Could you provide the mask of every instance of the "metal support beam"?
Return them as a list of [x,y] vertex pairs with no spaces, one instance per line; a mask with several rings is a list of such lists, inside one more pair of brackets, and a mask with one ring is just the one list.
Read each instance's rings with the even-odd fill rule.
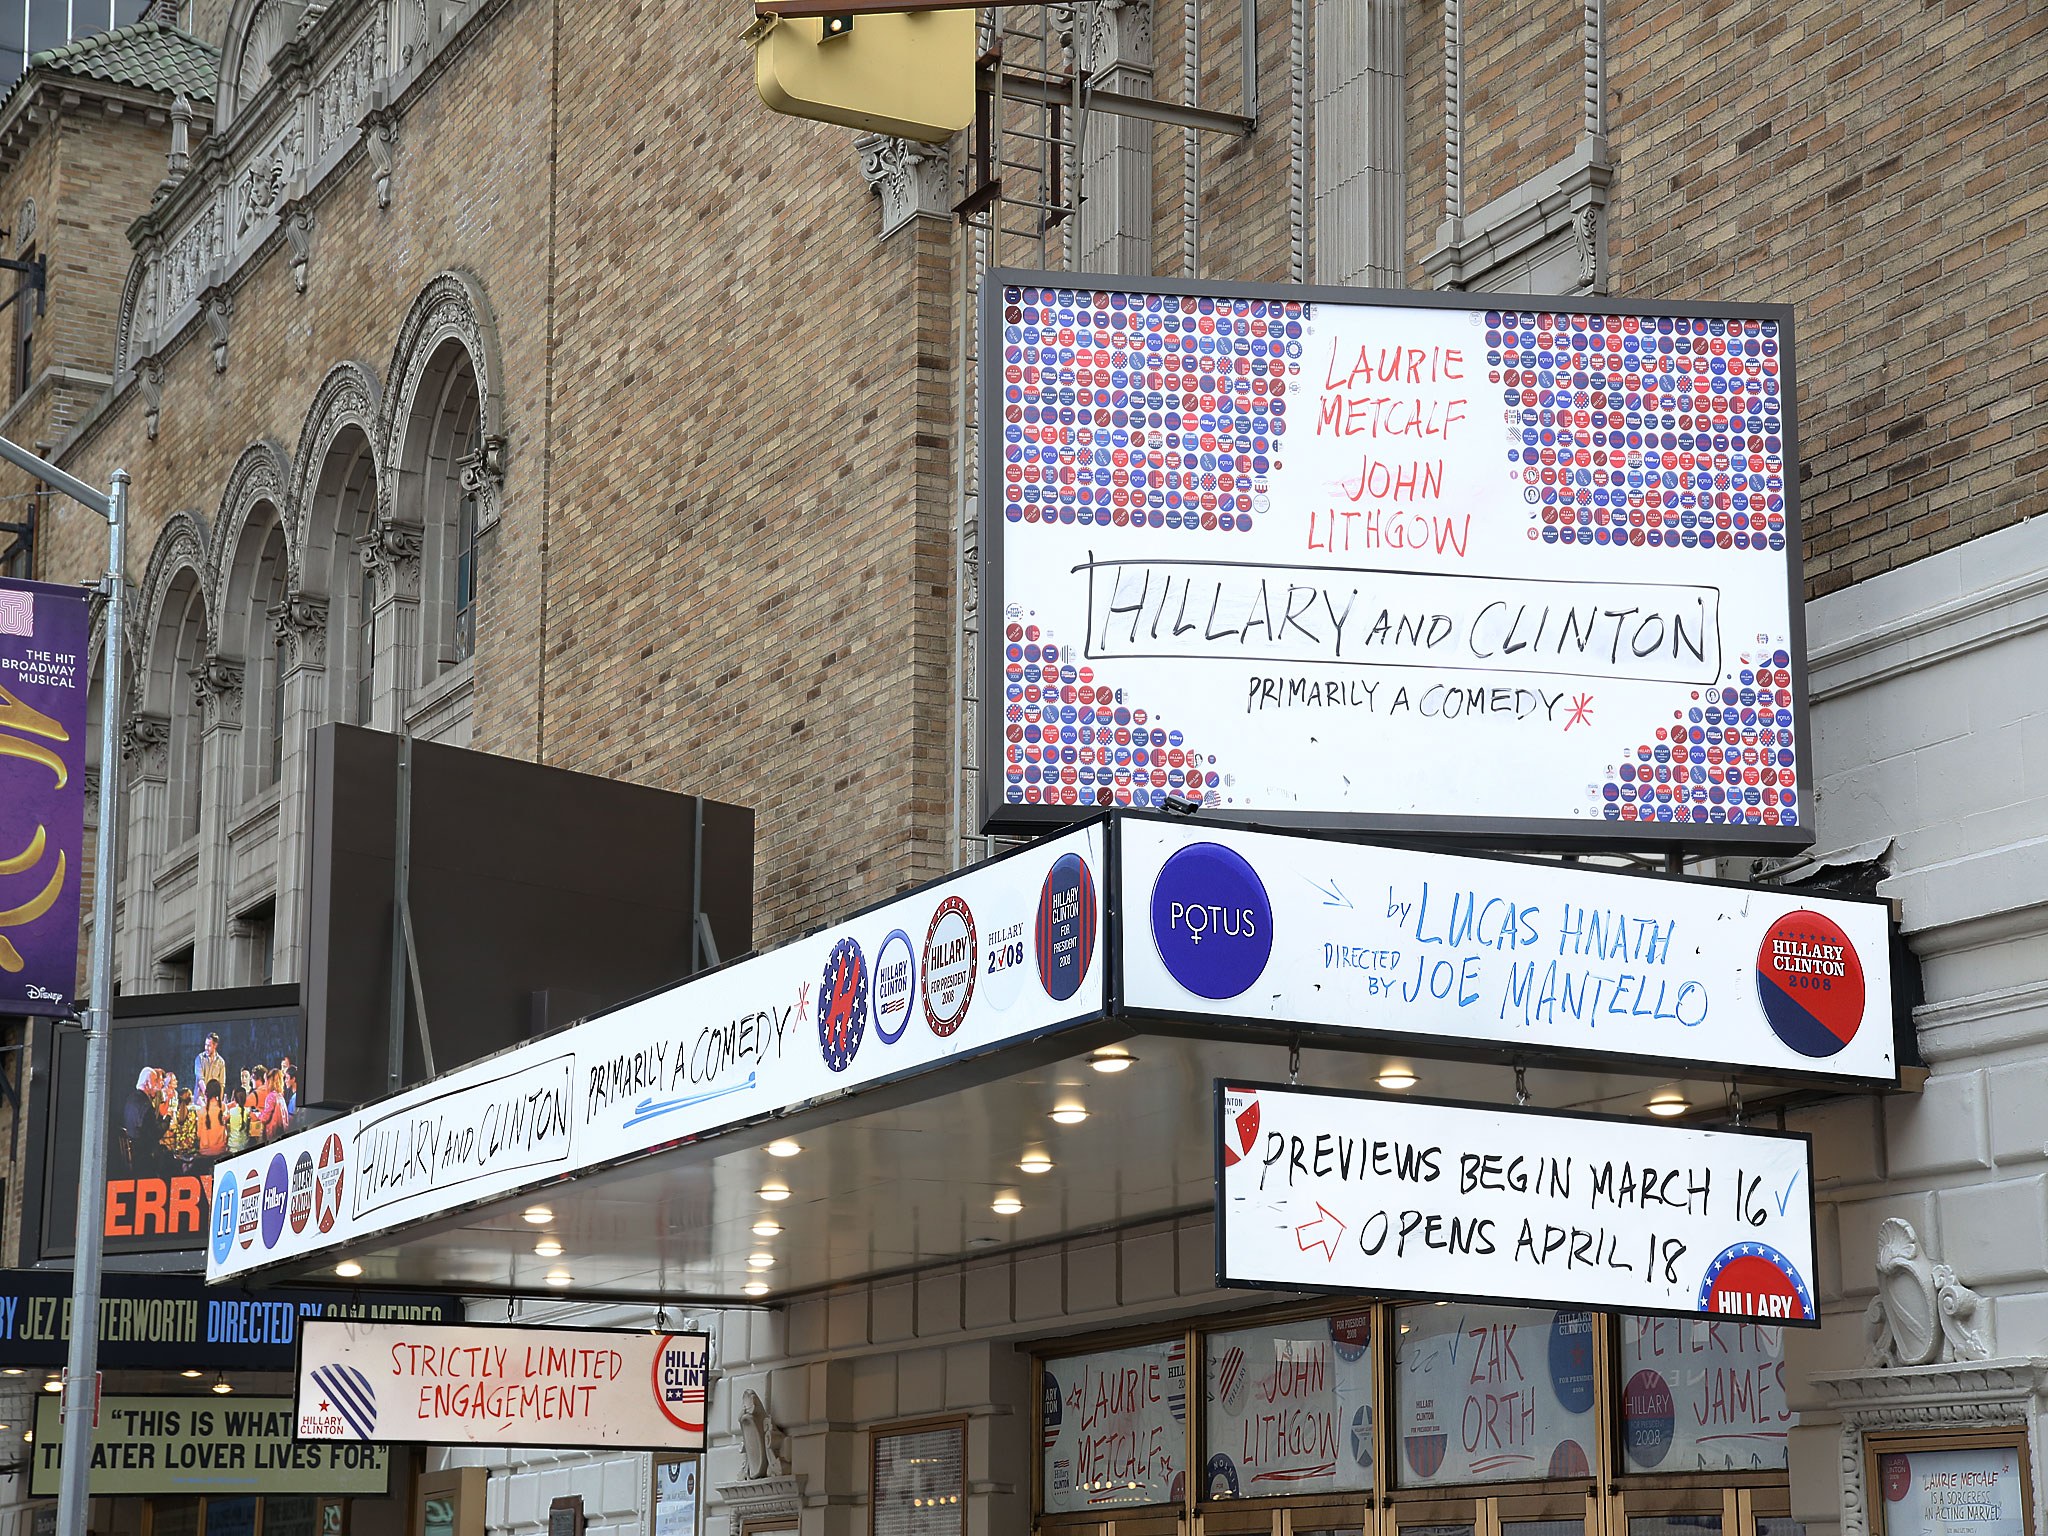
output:
[[[1251,117],[1091,87],[1084,92],[1087,109],[1108,112],[1191,129],[1249,135],[1256,126]],[[1071,91],[1061,82],[1051,82],[1006,71],[1000,77],[1004,95],[1048,105],[1071,106]]]

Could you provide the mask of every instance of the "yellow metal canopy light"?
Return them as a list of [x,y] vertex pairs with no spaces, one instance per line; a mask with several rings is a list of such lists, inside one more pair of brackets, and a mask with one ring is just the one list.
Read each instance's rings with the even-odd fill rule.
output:
[[755,47],[756,89],[764,103],[776,112],[924,142],[939,143],[968,126],[974,112],[975,12],[964,9],[907,14],[862,12],[834,28],[823,18],[762,15],[748,34]]

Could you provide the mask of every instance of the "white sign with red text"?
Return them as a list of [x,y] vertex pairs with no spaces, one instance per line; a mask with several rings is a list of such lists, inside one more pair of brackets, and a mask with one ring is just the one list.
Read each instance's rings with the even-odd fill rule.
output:
[[484,1325],[437,1325],[308,1320],[302,1327],[294,1426],[298,1440],[522,1446],[597,1446],[699,1452],[705,1447],[708,1341],[704,1334]]
[[1804,1135],[1759,1131],[1711,1131],[1603,1116],[1218,1082],[1218,1274],[1221,1285],[1372,1291],[1388,1295],[1512,1300],[1635,1312],[1678,1313],[1816,1327],[1810,1144]]

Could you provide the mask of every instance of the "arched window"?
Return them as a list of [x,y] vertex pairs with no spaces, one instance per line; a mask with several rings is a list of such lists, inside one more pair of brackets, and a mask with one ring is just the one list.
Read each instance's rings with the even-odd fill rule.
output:
[[405,438],[405,483],[423,531],[422,682],[430,682],[467,659],[474,652],[480,583],[477,498],[464,484],[464,467],[475,457],[480,439],[480,402],[475,365],[461,342],[449,338],[434,352],[415,392]]
[[320,453],[307,487],[300,579],[301,590],[327,599],[326,689],[318,718],[365,726],[373,724],[376,586],[374,573],[361,558],[362,546],[373,529],[377,500],[377,470],[370,442],[362,426],[351,420],[332,430],[319,447],[330,418],[322,414],[304,451]]
[[180,572],[168,590],[151,648],[147,695],[161,708],[169,726],[166,768],[166,815],[163,847],[173,849],[198,833],[200,821],[203,772],[201,712],[198,700],[199,674],[207,654],[204,599],[196,573],[188,569]]

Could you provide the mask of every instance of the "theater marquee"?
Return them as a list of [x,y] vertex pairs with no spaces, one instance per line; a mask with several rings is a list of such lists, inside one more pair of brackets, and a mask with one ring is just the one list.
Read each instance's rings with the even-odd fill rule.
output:
[[1783,306],[1640,306],[1592,299],[1528,301],[1281,287],[994,272],[982,289],[981,338],[984,823],[1000,829],[1044,828],[1097,807],[1198,799],[1215,815],[1432,832],[1482,841],[1799,846],[1811,841],[1790,319]]

